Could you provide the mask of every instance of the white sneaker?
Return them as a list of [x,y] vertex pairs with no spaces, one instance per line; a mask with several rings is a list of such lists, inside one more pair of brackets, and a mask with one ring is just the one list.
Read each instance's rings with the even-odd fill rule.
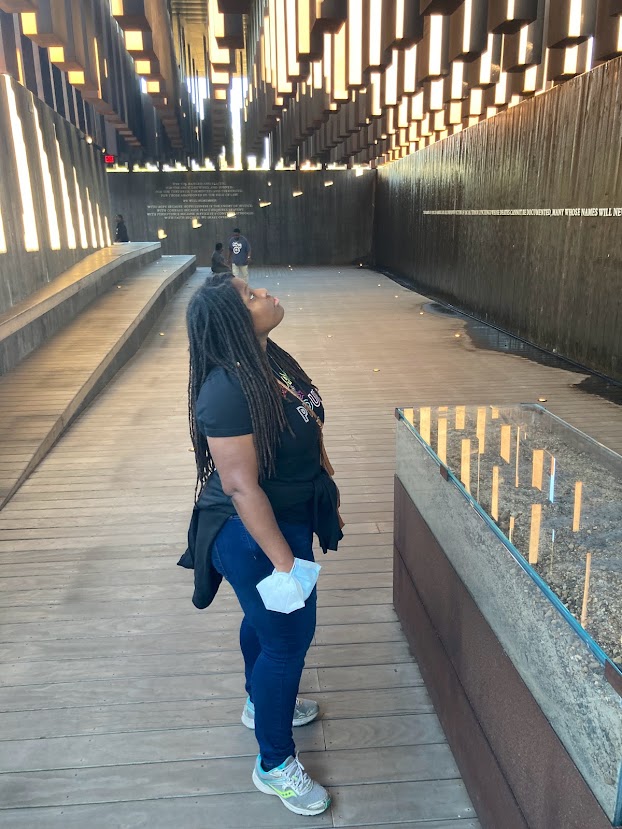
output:
[[[296,727],[302,726],[307,724],[314,720],[319,714],[319,704],[313,700],[297,698],[293,716],[292,725]],[[250,729],[254,729],[255,725],[255,713],[254,704],[247,698],[242,714],[241,719],[242,723]]]
[[264,771],[261,765],[261,757],[258,755],[252,777],[254,785],[262,792],[279,797],[286,808],[299,815],[316,815],[325,811],[332,801],[326,789],[309,777],[297,757],[290,756],[284,763],[269,772]]

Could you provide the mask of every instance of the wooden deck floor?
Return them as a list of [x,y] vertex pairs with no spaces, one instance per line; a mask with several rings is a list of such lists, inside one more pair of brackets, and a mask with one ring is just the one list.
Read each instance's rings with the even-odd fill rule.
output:
[[9,829],[225,829],[259,827],[381,826],[390,829],[409,823],[422,829],[478,829],[479,825],[393,611],[391,601],[392,502],[394,406],[425,402],[463,403],[532,401],[544,395],[553,411],[619,451],[622,445],[622,419],[619,407],[571,388],[581,376],[473,347],[462,321],[421,311],[426,300],[373,273],[351,269],[254,269],[252,282],[276,292],[288,311],[277,341],[293,351],[319,385],[328,410],[327,443],[339,480],[348,534],[340,552],[322,559],[317,633],[300,690],[319,699],[324,717],[296,734],[304,763],[334,794],[332,810],[319,818],[298,818],[255,790],[249,777],[257,744],[238,719],[243,701],[242,667],[237,645],[238,608],[231,592],[225,587],[211,610],[198,612],[190,605],[191,574],[174,566],[183,542],[193,493],[193,464],[186,424],[185,303],[204,272],[180,292],[140,352],[71,429],[0,516],[0,826]]

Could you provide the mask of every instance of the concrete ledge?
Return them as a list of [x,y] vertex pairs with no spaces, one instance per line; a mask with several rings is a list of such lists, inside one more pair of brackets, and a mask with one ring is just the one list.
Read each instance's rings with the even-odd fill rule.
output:
[[25,357],[73,319],[92,302],[114,284],[139,268],[160,258],[161,243],[132,243],[106,248],[88,256],[8,311],[0,317],[0,376],[13,368]]
[[41,348],[0,380],[0,510],[27,479],[72,421],[98,394],[137,350],[172,296],[196,269],[196,258],[192,256],[173,256],[161,258],[121,282],[121,291],[109,291]]

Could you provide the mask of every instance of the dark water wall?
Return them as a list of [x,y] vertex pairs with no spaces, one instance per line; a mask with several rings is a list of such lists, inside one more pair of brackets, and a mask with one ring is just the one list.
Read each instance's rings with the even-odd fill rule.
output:
[[225,245],[234,227],[238,226],[251,243],[253,261],[255,265],[322,264],[345,264],[368,255],[372,245],[375,174],[369,170],[358,176],[354,170],[304,172],[282,171],[115,173],[108,176],[113,208],[125,215],[131,240],[158,240],[158,229],[168,234],[162,242],[163,254],[196,254],[198,265],[209,265],[215,241],[222,241]]
[[[379,170],[376,194],[375,250],[378,264],[412,281],[420,289],[445,298],[522,337],[622,380],[622,61],[616,60],[448,139]],[[454,212],[507,210],[543,210],[543,215],[459,215]]]

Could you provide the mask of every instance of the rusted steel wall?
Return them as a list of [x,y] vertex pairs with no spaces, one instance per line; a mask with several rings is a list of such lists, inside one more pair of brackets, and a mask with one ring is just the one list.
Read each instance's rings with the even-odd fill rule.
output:
[[[622,174],[622,61],[618,59],[443,141],[380,169],[377,183],[375,245],[377,263],[435,295],[446,298],[488,320],[538,344],[622,379],[622,209]],[[428,211],[488,210],[543,210],[545,215],[434,215]],[[596,216],[585,213],[589,208],[600,208]]]

